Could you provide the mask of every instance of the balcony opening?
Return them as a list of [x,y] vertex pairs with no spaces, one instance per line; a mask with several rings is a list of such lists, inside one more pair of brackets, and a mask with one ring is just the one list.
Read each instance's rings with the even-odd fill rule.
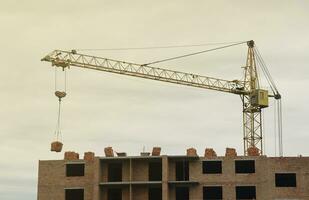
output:
[[245,199],[247,200],[252,199],[256,199],[256,187],[254,186],[236,186],[236,199]]
[[187,187],[176,187],[176,200],[189,200],[189,188]]
[[177,161],[176,164],[176,181],[188,181],[189,179],[189,162],[187,161]]
[[160,187],[150,187],[148,190],[148,199],[151,200],[162,200],[162,188]]
[[253,160],[236,160],[235,163],[235,173],[255,173],[255,161]]
[[107,192],[108,200],[122,200],[122,189],[120,188],[109,188]]
[[275,183],[276,187],[296,187],[296,173],[276,173],[275,176]]
[[160,162],[149,162],[149,181],[161,181],[162,179],[162,163]]
[[85,165],[83,164],[77,163],[79,164],[75,163],[77,164],[66,164],[66,175],[67,177],[80,176],[84,176]]
[[84,200],[84,189],[65,189],[65,200]]
[[222,172],[222,161],[203,161],[203,173],[206,174],[221,174]]
[[222,197],[222,186],[205,186],[207,187],[203,187],[203,200],[220,200],[224,199]]
[[121,182],[122,180],[122,163],[109,163],[108,166],[108,181],[111,182]]

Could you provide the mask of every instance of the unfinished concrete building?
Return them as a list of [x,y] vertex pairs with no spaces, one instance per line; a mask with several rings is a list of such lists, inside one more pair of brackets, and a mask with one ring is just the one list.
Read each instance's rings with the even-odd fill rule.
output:
[[38,194],[38,200],[177,200],[238,199],[259,199],[263,200],[274,199],[309,199],[309,157],[277,157],[255,156],[237,156],[233,149],[227,149],[226,155],[217,157],[216,153],[211,149],[206,149],[204,156],[200,157],[196,155],[195,149],[188,149],[186,155],[169,156],[160,154],[160,149],[155,149],[151,155],[144,153],[140,156],[126,156],[125,152],[114,156],[111,148],[105,150],[106,157],[97,157],[91,152],[85,153],[84,158],[80,160],[77,153],[66,151],[64,160],[53,160],[39,161]]

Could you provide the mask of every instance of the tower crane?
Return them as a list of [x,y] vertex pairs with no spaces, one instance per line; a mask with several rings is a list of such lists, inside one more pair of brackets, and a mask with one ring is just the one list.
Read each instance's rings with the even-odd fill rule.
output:
[[131,76],[159,81],[200,88],[212,90],[239,95],[241,97],[243,118],[243,130],[244,154],[248,155],[248,148],[253,147],[257,148],[260,154],[263,154],[263,146],[262,109],[269,107],[269,96],[279,100],[281,97],[275,86],[270,88],[275,88],[270,95],[269,90],[261,89],[260,86],[256,63],[256,57],[255,44],[253,40],[246,42],[248,46],[246,64],[244,67],[244,80],[227,80],[183,72],[160,68],[150,66],[150,64],[139,64],[111,59],[83,54],[79,53],[75,50],[69,51],[55,50],[40,60],[44,61],[51,62],[52,66],[59,67],[65,69],[71,66],[95,70]]

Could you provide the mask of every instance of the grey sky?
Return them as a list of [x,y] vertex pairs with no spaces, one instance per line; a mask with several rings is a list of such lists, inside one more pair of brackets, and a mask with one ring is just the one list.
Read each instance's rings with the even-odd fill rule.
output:
[[[193,44],[216,42],[242,41],[251,39],[255,40],[283,97],[284,121],[284,147],[285,155],[294,156],[300,154],[308,156],[309,127],[308,120],[308,103],[309,71],[308,66],[309,1],[238,1],[205,1],[168,1],[164,0],[148,1],[133,1],[100,0],[95,1],[57,0],[50,1],[34,0],[23,1],[11,0],[0,0],[1,39],[0,40],[1,70],[0,77],[1,103],[0,150],[2,156],[0,163],[0,199],[6,200],[29,199],[36,199],[37,167],[38,159],[61,159],[63,155],[49,152],[49,145],[52,140],[56,120],[57,100],[54,94],[54,73],[49,63],[40,62],[41,58],[54,49],[133,47]],[[97,155],[103,155],[103,148],[110,145],[119,151],[125,151],[132,155],[137,155],[145,146],[148,151],[155,145],[161,146],[164,154],[183,154],[188,147],[196,147],[201,156],[205,147],[213,147],[219,155],[223,155],[226,146],[237,148],[238,152],[242,153],[241,103],[239,97],[235,95],[139,79],[100,72],[72,68],[69,73],[69,82],[68,97],[64,100],[63,113],[63,129],[64,151],[73,150],[83,154],[84,151],[95,151]],[[245,63],[246,45],[157,65],[157,66],[228,79],[241,78],[241,68]],[[204,49],[208,47],[165,50],[86,52],[106,57],[141,63]],[[273,108],[269,108],[265,113],[266,131],[266,154],[270,156],[274,155],[273,126]]]

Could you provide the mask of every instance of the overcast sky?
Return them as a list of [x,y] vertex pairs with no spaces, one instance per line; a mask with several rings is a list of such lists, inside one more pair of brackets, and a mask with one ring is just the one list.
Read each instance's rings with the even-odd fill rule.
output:
[[[57,154],[48,151],[54,136],[57,111],[57,100],[54,94],[54,71],[50,64],[39,60],[54,49],[81,49],[181,45],[241,41],[254,39],[283,97],[283,107],[284,151],[287,156],[308,155],[309,128],[308,117],[309,58],[308,54],[309,18],[309,1],[241,1],[237,0],[198,1],[167,0],[145,1],[89,0],[85,1],[67,0],[55,0],[51,1],[35,0],[20,1],[16,0],[0,0],[0,20],[1,28],[0,49],[1,65],[0,82],[1,98],[0,151],[2,155],[0,162],[0,200],[29,200],[36,199],[38,160],[53,159],[63,159],[63,153]],[[98,155],[103,155],[104,146],[113,146],[116,151],[126,151],[130,155],[136,155],[144,148],[149,152],[153,146],[162,146],[162,154],[184,154],[187,147],[196,147],[201,156],[205,147],[213,147],[219,155],[223,155],[226,147],[234,147],[242,155],[242,115],[240,98],[235,95],[140,79],[90,70],[73,68],[69,71],[68,94],[63,103],[63,131],[64,151],[73,150],[82,154],[86,151],[93,151]],[[247,45],[240,46],[175,61],[160,64],[156,66],[232,80],[241,78],[246,56]],[[110,58],[142,63],[210,48],[210,46],[203,47],[151,50],[82,52]],[[265,121],[266,155],[275,156],[273,126],[273,101],[265,113]]]

